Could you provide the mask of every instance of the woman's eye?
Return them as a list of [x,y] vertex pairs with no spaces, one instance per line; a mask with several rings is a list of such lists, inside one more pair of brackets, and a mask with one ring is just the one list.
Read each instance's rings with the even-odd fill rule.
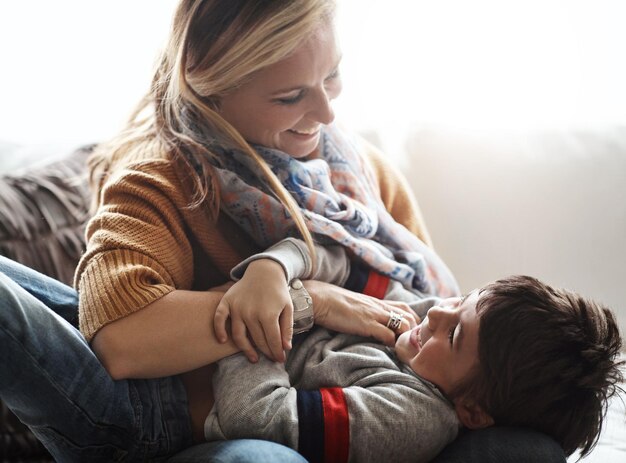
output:
[[339,75],[339,68],[336,68],[331,74],[327,76],[325,80],[328,81],[337,78]]
[[300,91],[295,95],[290,97],[278,98],[275,101],[281,104],[288,105],[290,105],[298,103],[304,96],[304,91]]

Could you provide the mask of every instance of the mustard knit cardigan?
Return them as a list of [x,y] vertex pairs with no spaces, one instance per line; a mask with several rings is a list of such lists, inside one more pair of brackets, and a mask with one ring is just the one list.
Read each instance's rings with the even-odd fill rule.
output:
[[[192,183],[187,170],[170,160],[155,158],[134,163],[117,170],[106,182],[102,189],[100,206],[86,228],[87,248],[76,270],[75,285],[79,292],[79,319],[81,332],[90,341],[98,330],[107,324],[141,309],[175,289],[205,290],[228,281],[230,269],[249,255],[260,251],[229,217],[221,213],[212,218],[209,206],[189,208]],[[430,240],[417,204],[405,180],[377,149],[363,141],[362,155],[369,160],[377,179],[381,197],[386,208],[396,220],[429,244]]]

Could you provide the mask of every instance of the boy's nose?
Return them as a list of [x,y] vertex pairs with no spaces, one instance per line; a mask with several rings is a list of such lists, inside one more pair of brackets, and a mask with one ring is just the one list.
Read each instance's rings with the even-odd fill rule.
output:
[[427,311],[427,315],[429,322],[428,324],[431,331],[435,331],[440,324],[444,323],[454,317],[454,309],[452,308],[437,306],[433,306]]
[[427,317],[429,322],[428,324],[431,331],[434,331],[439,323],[442,315],[443,308],[436,306],[432,306],[427,312]]

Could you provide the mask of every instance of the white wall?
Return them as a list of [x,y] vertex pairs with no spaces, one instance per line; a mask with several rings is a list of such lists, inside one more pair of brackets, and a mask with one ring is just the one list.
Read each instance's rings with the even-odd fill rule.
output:
[[533,275],[552,284],[569,288],[609,305],[617,313],[622,333],[626,333],[626,151],[626,127],[608,130],[562,131],[549,130],[526,133],[503,133],[433,129],[414,132],[408,146],[410,158],[404,169],[418,198],[438,250],[455,273],[464,291],[471,290],[499,277],[520,273]]
[[8,1],[0,1],[0,140],[31,144],[38,144],[98,141],[110,137],[120,129],[132,109],[149,87],[154,62],[169,30],[170,20],[176,0],[46,0]]
[[[406,129],[434,122],[455,127],[521,127],[626,123],[626,61],[621,58],[626,37],[623,19],[626,15],[626,3],[621,0],[436,0],[339,0],[338,30],[344,51],[342,70],[345,84],[342,97],[336,102],[340,119],[359,130],[383,130],[382,138],[394,156],[399,154]],[[11,1],[0,1],[0,139],[30,143],[75,140],[101,140],[116,132],[149,85],[153,62],[166,36],[176,0],[45,0]]]
[[[527,272],[603,300],[619,309],[624,325],[626,292],[622,264],[626,259],[624,132],[612,128],[626,125],[626,67],[624,58],[626,1],[618,0],[474,0],[340,0],[338,28],[343,46],[344,93],[337,103],[339,119],[358,130],[375,132],[389,156],[407,167],[436,244],[466,290],[506,273]],[[153,63],[167,33],[176,0],[35,0],[0,1],[0,140],[49,148],[58,145],[103,140],[116,132],[149,84]],[[13,160],[0,158],[0,167],[14,165]],[[579,126],[578,132],[556,130],[566,126]],[[529,138],[523,129],[542,130]]]

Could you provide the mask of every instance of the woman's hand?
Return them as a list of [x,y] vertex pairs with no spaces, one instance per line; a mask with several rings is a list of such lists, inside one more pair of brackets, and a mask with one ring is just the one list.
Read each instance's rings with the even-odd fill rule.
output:
[[[316,324],[335,331],[367,337],[373,337],[387,345],[393,346],[398,335],[416,326],[417,317],[406,303],[395,301],[386,301],[358,293],[324,282],[309,280],[303,283],[313,299],[315,322]],[[394,331],[387,327],[390,317],[390,311],[404,315],[401,325],[398,329]]]
[[226,324],[229,317],[233,341],[252,363],[258,361],[258,355],[250,339],[263,354],[275,361],[285,362],[285,349],[290,349],[293,329],[293,308],[284,271],[281,265],[271,259],[259,259],[250,263],[246,269],[243,277],[226,291],[216,310],[214,319],[215,333],[218,340],[223,343],[228,339]]

